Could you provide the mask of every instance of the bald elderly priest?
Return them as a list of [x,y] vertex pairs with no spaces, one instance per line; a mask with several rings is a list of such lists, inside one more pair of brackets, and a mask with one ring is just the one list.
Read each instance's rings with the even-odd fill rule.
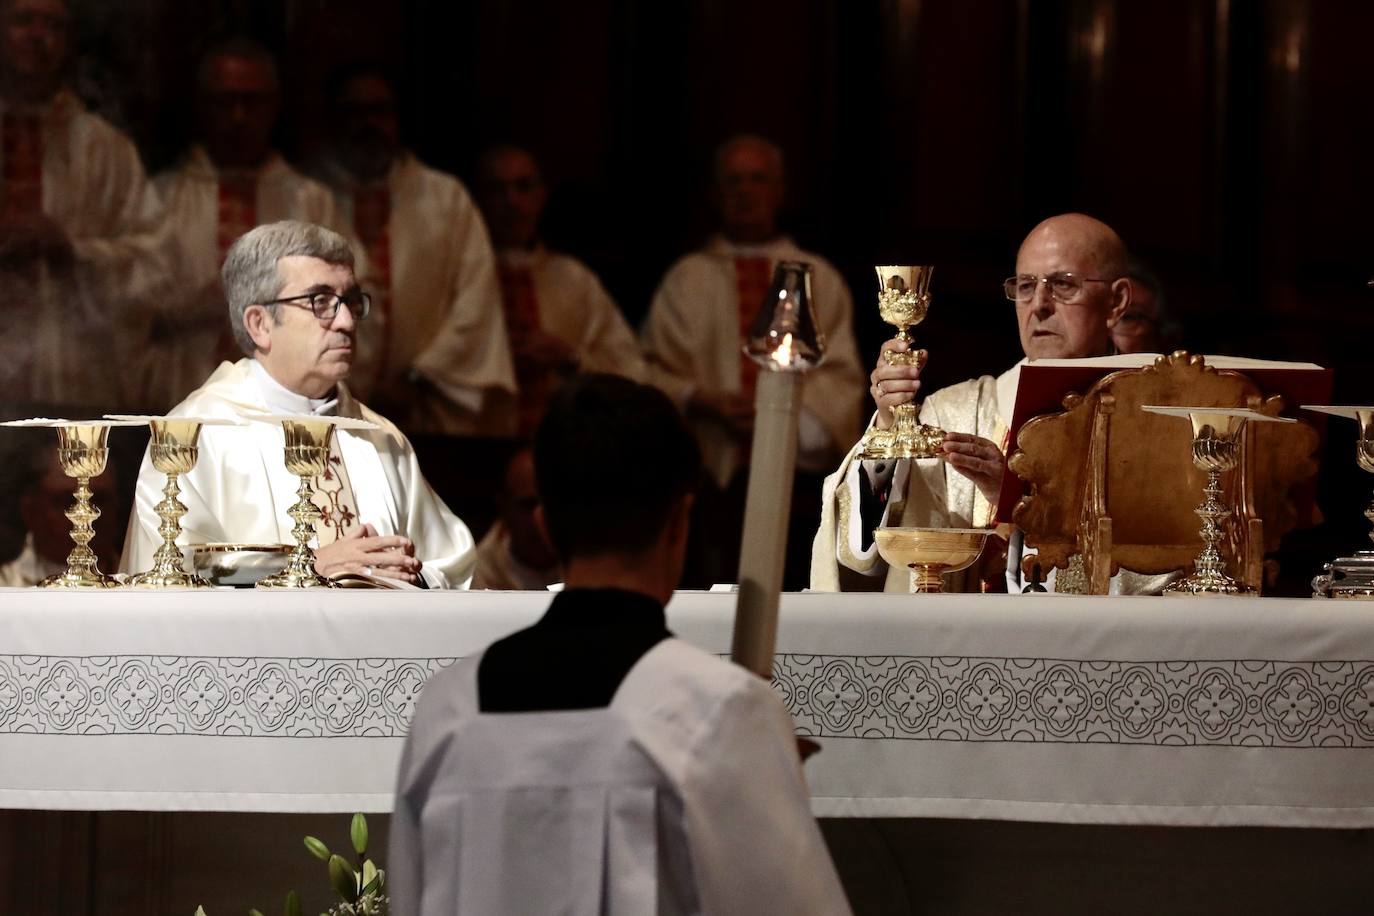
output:
[[[336,430],[329,472],[316,480],[316,502],[324,514],[318,525],[317,570],[324,575],[358,571],[430,587],[466,588],[476,562],[472,537],[463,522],[453,515],[425,481],[409,442],[394,425],[356,400],[345,385],[356,351],[356,330],[371,304],[354,277],[354,254],[342,236],[315,224],[285,221],[260,226],[240,237],[228,251],[222,273],[233,333],[247,358],[224,364],[172,411],[173,415],[240,418],[268,414],[316,414],[360,418],[378,424],[375,430]],[[187,507],[182,542],[293,543],[287,510],[295,501],[299,480],[284,467],[282,428],[276,423],[250,422],[244,427],[205,427],[200,436],[200,457],[193,471],[181,477],[181,500]],[[160,501],[163,478],[144,455],[121,569],[132,572],[149,568],[160,539],[155,505]]]

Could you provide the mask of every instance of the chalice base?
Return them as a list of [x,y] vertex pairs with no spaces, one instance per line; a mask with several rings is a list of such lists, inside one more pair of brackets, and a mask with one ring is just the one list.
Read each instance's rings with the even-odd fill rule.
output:
[[940,457],[945,434],[944,430],[916,422],[916,412],[913,405],[899,405],[894,411],[894,424],[888,429],[873,427],[864,436],[861,457],[866,460],[926,459]]
[[180,570],[161,570],[155,569],[131,577],[125,582],[125,587],[144,589],[179,589],[212,587],[212,583],[202,577]]
[[119,581],[96,570],[74,569],[70,568],[62,573],[51,576],[38,583],[38,588],[85,589],[94,589],[117,588],[121,587]]
[[1164,588],[1163,595],[1172,597],[1185,596],[1245,596],[1255,594],[1254,590],[1223,574],[1195,574],[1173,581]]
[[336,588],[337,584],[332,580],[317,573],[314,569],[314,552],[307,549],[303,558],[299,551],[293,552],[291,559],[283,570],[256,581],[256,588],[270,589]]

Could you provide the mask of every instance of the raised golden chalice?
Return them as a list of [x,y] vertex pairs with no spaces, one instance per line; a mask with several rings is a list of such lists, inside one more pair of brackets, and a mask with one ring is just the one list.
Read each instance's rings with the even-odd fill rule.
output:
[[177,499],[180,492],[177,477],[193,470],[198,458],[198,439],[202,425],[201,419],[168,418],[147,419],[151,434],[149,451],[153,468],[167,476],[162,499],[154,508],[161,521],[159,531],[164,543],[155,550],[153,568],[130,577],[125,583],[127,587],[149,589],[210,587],[211,583],[202,577],[187,571],[183,552],[176,543],[181,531],[180,519],[188,512],[187,507]]
[[[885,350],[883,356],[887,365],[924,365],[907,328],[920,323],[926,316],[930,302],[929,288],[934,266],[876,266],[875,270],[879,281],[879,309],[882,320],[899,328],[895,338],[907,344],[906,351]],[[893,407],[893,423],[888,429],[872,428],[864,435],[861,458],[881,460],[908,458],[934,458],[939,456],[945,431],[919,423],[919,404],[912,402]]]
[[875,529],[874,536],[880,555],[891,566],[904,566],[910,569],[910,593],[938,593],[943,591],[943,574],[965,569],[976,560],[990,531],[982,529],[884,527]]
[[316,534],[315,526],[322,514],[313,501],[313,478],[324,473],[327,467],[331,438],[334,433],[334,424],[327,418],[280,418],[285,438],[284,456],[287,469],[301,479],[297,492],[298,500],[286,513],[296,522],[291,532],[296,543],[285,568],[280,572],[257,581],[256,587],[265,589],[328,588],[336,587],[334,582],[315,571],[315,553],[309,543]]
[[38,584],[44,588],[95,589],[119,587],[119,581],[99,571],[97,557],[89,545],[94,535],[94,523],[101,515],[101,511],[89,502],[92,495],[88,482],[105,471],[108,459],[107,443],[110,425],[106,423],[58,424],[59,462],[65,475],[77,481],[73,504],[64,513],[72,525],[70,536],[76,547],[68,554],[68,567],[64,572],[48,577]]

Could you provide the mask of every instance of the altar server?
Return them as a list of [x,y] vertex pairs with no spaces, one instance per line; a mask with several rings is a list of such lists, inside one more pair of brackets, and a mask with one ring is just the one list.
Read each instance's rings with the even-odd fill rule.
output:
[[[356,400],[346,384],[354,358],[357,323],[369,315],[370,299],[354,278],[352,250],[340,235],[317,225],[286,221],[258,227],[237,240],[228,252],[222,275],[234,337],[247,357],[221,366],[171,413],[184,416],[250,418],[245,428],[206,427],[201,432],[199,460],[194,470],[180,477],[181,500],[187,507],[182,542],[293,543],[287,509],[296,502],[299,479],[285,469],[281,424],[250,420],[264,414],[317,414],[361,418],[378,424],[376,431],[336,429],[329,471],[315,480],[316,500],[325,515],[317,526],[319,573],[361,572],[434,587],[467,587],[474,563],[473,541],[467,527],[447,509],[425,481],[409,442],[392,423]],[[163,478],[145,455],[121,568],[130,573],[148,568],[161,539],[155,507],[162,497]]]
[[149,346],[144,350],[139,401],[155,409],[167,409],[200,384],[221,360],[236,349],[224,318],[226,306],[219,271],[228,248],[237,238],[258,224],[293,218],[332,227],[335,221],[334,199],[326,187],[294,170],[271,146],[271,133],[280,104],[279,73],[270,52],[253,40],[230,39],[208,50],[198,67],[196,91],[198,140],[175,167],[158,175],[154,181],[167,210],[175,253],[175,292],[164,299],[149,328]]
[[[433,677],[423,689],[403,754],[392,821],[388,884],[396,912],[427,916],[569,913],[844,914],[850,910],[810,809],[790,718],[769,685],[749,672],[672,637],[663,612],[682,570],[693,487],[699,475],[698,450],[671,403],[661,393],[621,378],[590,375],[577,378],[555,394],[537,434],[535,455],[544,527],[565,564],[566,585],[540,621]],[[643,441],[657,443],[654,462],[624,462]]]
[[165,282],[166,264],[161,209],[132,142],[120,131],[86,109],[65,86],[71,31],[70,12],[65,0],[0,0],[0,393],[5,400],[53,410],[119,406],[125,379],[122,362],[132,348],[131,334],[143,325],[137,310]]

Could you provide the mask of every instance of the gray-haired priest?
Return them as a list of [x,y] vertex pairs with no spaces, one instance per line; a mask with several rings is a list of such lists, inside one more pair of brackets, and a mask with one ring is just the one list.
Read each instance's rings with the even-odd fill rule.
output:
[[[371,305],[354,276],[354,254],[342,236],[314,224],[286,221],[259,226],[239,238],[228,251],[222,273],[234,338],[248,357],[224,364],[172,411],[173,415],[234,418],[267,414],[340,415],[376,422],[377,430],[337,429],[330,471],[316,480],[316,502],[324,514],[318,525],[317,571],[325,575],[358,571],[432,587],[468,587],[476,557],[470,532],[434,493],[422,475],[410,443],[394,425],[353,398],[345,385],[356,353],[356,330]],[[287,510],[295,501],[299,480],[285,468],[283,432],[277,423],[250,422],[242,427],[203,427],[195,470],[180,478],[180,500],[187,506],[181,542],[293,543]],[[163,478],[144,455],[121,569],[132,572],[149,568],[160,539],[155,505],[160,501]]]

